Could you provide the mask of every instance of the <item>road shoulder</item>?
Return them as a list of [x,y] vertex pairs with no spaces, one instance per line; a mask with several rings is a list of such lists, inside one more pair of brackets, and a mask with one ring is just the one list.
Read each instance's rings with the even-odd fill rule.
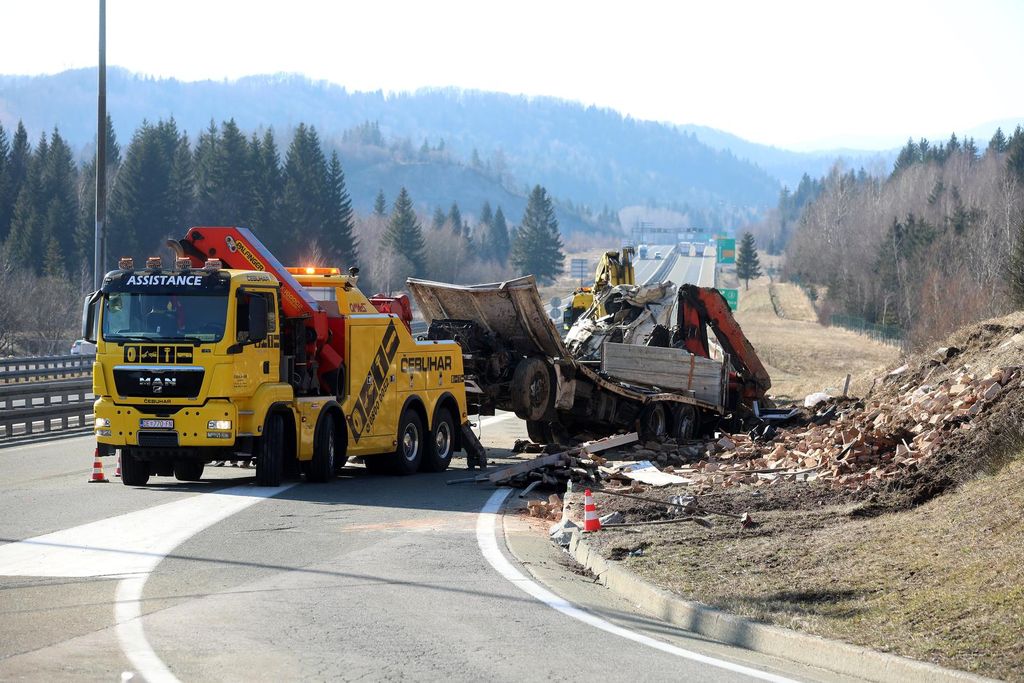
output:
[[[978,682],[994,680],[846,643],[752,621],[681,598],[642,579],[619,562],[604,557],[584,534],[574,531],[568,553],[600,583],[647,614],[710,639],[805,665],[824,668],[838,675],[876,681],[927,682]],[[566,496],[566,509],[572,506],[579,493]]]

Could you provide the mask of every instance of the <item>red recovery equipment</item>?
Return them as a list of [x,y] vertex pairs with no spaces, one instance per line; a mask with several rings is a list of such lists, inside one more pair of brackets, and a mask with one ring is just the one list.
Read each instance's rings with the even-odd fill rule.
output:
[[711,357],[706,327],[711,328],[723,349],[738,372],[730,372],[730,389],[737,391],[740,399],[748,403],[763,399],[771,385],[770,378],[759,358],[734,317],[726,299],[717,289],[700,287],[692,284],[682,284],[678,291],[676,316],[677,332],[681,337],[682,347],[694,355]]
[[[344,333],[343,320],[336,315],[332,319],[328,312],[296,281],[286,269],[249,229],[241,227],[192,227],[180,241],[169,240],[168,244],[180,258],[189,257],[194,268],[202,268],[208,259],[219,259],[226,268],[267,272],[281,283],[280,298],[284,318],[293,322],[297,328],[289,332],[295,336],[296,366],[298,377],[289,378],[298,391],[305,393],[324,393],[337,395],[340,371],[343,365]],[[282,324],[282,333],[289,333]],[[299,341],[304,335],[304,344]]]

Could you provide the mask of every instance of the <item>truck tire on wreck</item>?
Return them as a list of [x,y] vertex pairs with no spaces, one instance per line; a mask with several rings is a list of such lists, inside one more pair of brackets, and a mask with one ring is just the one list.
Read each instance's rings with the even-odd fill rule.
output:
[[423,454],[420,469],[425,472],[440,472],[447,469],[454,453],[455,439],[455,432],[454,421],[448,409],[442,408],[437,411],[430,434],[430,438]]
[[121,447],[121,473],[122,483],[129,486],[143,486],[148,483],[150,476],[150,462],[141,460],[137,457],[131,448],[125,447]]
[[314,439],[314,448],[313,455],[306,472],[308,482],[328,482],[334,477],[336,471],[337,443],[335,423],[335,417],[333,412],[325,412],[321,418]]
[[670,412],[671,422],[668,434],[679,441],[686,441],[694,438],[697,430],[697,413],[693,406],[687,405],[678,405],[673,407]]
[[667,407],[662,403],[655,403],[646,404],[641,411],[638,420],[638,429],[640,438],[644,440],[663,440],[668,434],[668,424],[669,424]]
[[263,436],[257,439],[256,451],[256,483],[260,486],[276,487],[281,484],[283,469],[283,419],[279,413],[271,413],[266,419]]
[[517,416],[525,420],[539,421],[548,413],[554,398],[554,394],[549,367],[542,359],[535,357],[528,357],[517,365],[513,374],[510,390],[511,405]]

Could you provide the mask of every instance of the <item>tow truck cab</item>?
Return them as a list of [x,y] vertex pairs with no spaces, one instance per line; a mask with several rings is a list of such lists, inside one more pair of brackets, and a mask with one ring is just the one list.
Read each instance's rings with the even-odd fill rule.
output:
[[[220,460],[251,460],[256,463],[258,484],[277,486],[287,463],[294,463],[313,481],[326,481],[351,457],[362,457],[370,468],[399,474],[446,469],[453,454],[467,443],[467,412],[460,347],[451,341],[414,341],[409,331],[408,302],[400,313],[383,313],[355,287],[356,274],[341,275],[337,269],[283,269],[280,278],[267,271],[226,269],[213,257],[200,269],[188,258],[177,258],[175,270],[164,270],[158,257],[136,272],[130,259],[122,259],[121,268],[106,275],[101,289],[87,299],[83,315],[83,338],[96,341],[97,353],[93,369],[96,439],[101,450],[120,449],[124,484],[145,484],[151,474],[173,475],[182,480],[199,480],[205,463]],[[308,325],[309,315],[288,316],[282,277],[324,321],[323,347]],[[263,249],[246,230],[205,228],[207,235],[232,230],[238,249]],[[337,361],[332,370],[319,363],[328,353]],[[383,303],[402,310],[400,298]]]

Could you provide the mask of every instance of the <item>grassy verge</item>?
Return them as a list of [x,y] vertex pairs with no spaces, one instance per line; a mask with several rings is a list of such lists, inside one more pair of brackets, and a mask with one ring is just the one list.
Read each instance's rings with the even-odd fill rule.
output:
[[[881,368],[893,362],[899,355],[898,349],[874,341],[862,335],[840,328],[822,326],[815,319],[811,305],[803,291],[791,284],[772,285],[766,276],[751,281],[748,289],[741,289],[736,318],[767,368],[772,379],[772,393],[776,398],[798,400],[810,392],[826,390],[841,394],[846,373],[853,375],[852,393],[860,396],[867,392]],[[787,318],[779,317],[776,308],[781,308]],[[775,292],[776,304],[772,300],[772,288]]]
[[1024,680],[1024,541],[1024,460],[1020,455],[995,474],[984,476],[911,511],[865,519],[858,517],[855,506],[835,506],[814,510],[758,512],[759,527],[745,531],[726,523],[711,530],[676,524],[671,532],[610,530],[598,535],[602,548],[611,555],[625,555],[624,550],[645,547],[643,557],[627,557],[622,561],[641,576],[687,598],[770,623],[968,671],[1009,680]]

